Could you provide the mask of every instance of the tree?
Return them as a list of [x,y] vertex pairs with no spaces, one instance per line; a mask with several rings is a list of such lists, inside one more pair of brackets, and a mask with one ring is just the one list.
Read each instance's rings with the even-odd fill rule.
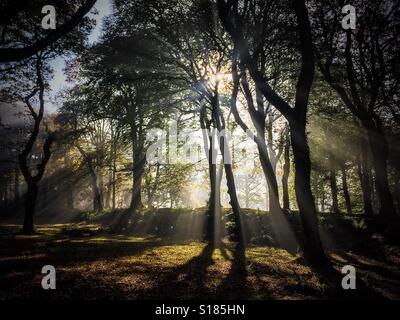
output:
[[[316,5],[315,21],[314,26],[316,36],[319,40],[317,44],[318,62],[319,68],[325,79],[340,97],[345,105],[357,119],[365,132],[363,133],[370,149],[375,176],[377,192],[380,202],[380,215],[390,217],[396,215],[388,180],[387,163],[389,152],[389,148],[385,134],[384,122],[387,106],[393,106],[384,98],[393,93],[393,85],[396,86],[395,78],[398,78],[398,71],[393,63],[395,57],[398,53],[397,33],[398,20],[396,16],[399,11],[399,2],[382,1],[378,2],[362,0],[356,3],[352,3],[357,9],[357,30],[350,29],[344,30],[340,28],[340,20],[339,11],[342,6],[336,6],[338,10],[333,10],[331,5],[326,6]],[[371,211],[368,204],[366,202],[366,210]],[[367,182],[363,180],[364,190]],[[363,179],[368,179],[365,173]],[[365,148],[364,143],[360,147]]]
[[[211,2],[197,1],[186,1],[176,0],[167,2],[137,0],[128,5],[124,2],[115,2],[118,9],[117,26],[123,27],[131,32],[139,30],[158,45],[159,50],[146,51],[146,56],[151,57],[154,64],[171,66],[173,70],[164,75],[164,79],[171,81],[175,80],[179,82],[182,98],[175,102],[189,101],[198,108],[200,125],[204,133],[204,145],[209,165],[210,194],[208,206],[209,208],[208,217],[209,240],[213,242],[215,237],[211,235],[218,205],[215,200],[217,195],[216,166],[213,160],[216,154],[216,141],[221,149],[226,143],[222,137],[217,141],[212,138],[218,127],[224,128],[224,121],[219,102],[220,94],[216,79],[223,70],[224,61],[230,57],[226,55],[224,39],[220,37],[215,27],[216,20],[213,13]],[[240,228],[240,208],[238,204],[231,163],[226,163],[224,169],[226,174],[229,193],[231,200],[238,233]],[[194,112],[186,108],[183,112]],[[126,28],[127,20],[131,28]]]
[[273,89],[253,58],[250,52],[249,46],[244,37],[242,26],[246,21],[241,20],[237,1],[226,2],[222,0],[218,0],[219,16],[224,26],[231,37],[240,54],[241,63],[245,65],[260,91],[268,101],[276,107],[285,117],[289,124],[295,167],[295,190],[305,236],[305,256],[316,265],[328,267],[331,265],[329,260],[325,255],[319,235],[315,204],[310,185],[310,172],[311,168],[306,131],[306,127],[308,100],[314,74],[314,58],[313,45],[308,13],[304,1],[292,1],[293,11],[297,20],[298,46],[301,55],[300,60],[301,64],[296,86],[295,102],[293,107],[286,101]]
[[[131,147],[131,160],[130,171],[132,175],[132,193],[129,210],[125,212],[115,226],[115,230],[120,230],[127,227],[129,220],[135,221],[139,210],[143,206],[142,199],[142,185],[146,162],[146,153],[151,141],[146,141],[146,137],[151,129],[162,127],[173,110],[172,96],[181,91],[169,77],[164,78],[160,76],[168,75],[168,63],[164,68],[160,67],[157,52],[159,44],[145,37],[146,35],[135,31],[126,35],[125,37],[117,36],[115,31],[119,26],[111,24],[108,33],[106,33],[103,41],[94,46],[82,56],[79,62],[79,68],[76,75],[82,82],[71,97],[74,102],[70,106],[66,105],[66,109],[84,116],[91,121],[97,121],[101,119],[111,119],[113,123],[117,123],[121,133]],[[135,45],[137,41],[141,42],[140,46]],[[131,42],[132,46],[125,46]]]
[[[51,154],[51,146],[54,140],[54,134],[50,132],[47,136],[43,145],[43,155],[41,160],[36,165],[36,170],[31,170],[30,165],[31,167],[29,156],[31,155],[40,131],[40,126],[42,122],[44,114],[44,93],[45,89],[43,60],[41,56],[38,56],[35,63],[36,75],[36,84],[32,92],[24,97],[25,104],[28,109],[33,120],[33,127],[28,139],[18,157],[21,172],[24,178],[28,188],[25,197],[25,214],[22,232],[26,234],[34,233],[34,224],[33,219],[38,191],[38,184],[42,178],[48,161],[49,161]],[[35,111],[31,103],[31,99],[38,93],[39,110]]]

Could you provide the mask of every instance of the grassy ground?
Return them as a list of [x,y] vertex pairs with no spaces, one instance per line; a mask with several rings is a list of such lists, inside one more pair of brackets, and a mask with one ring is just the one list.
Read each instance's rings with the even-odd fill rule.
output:
[[[18,226],[2,224],[0,228],[0,299],[32,297],[47,299],[99,299],[174,298],[183,299],[206,298],[283,299],[320,299],[331,298],[321,280],[297,257],[277,248],[264,246],[250,246],[246,249],[245,258],[234,250],[230,244],[226,243],[223,249],[212,250],[204,243],[197,241],[174,243],[155,238],[146,238],[102,235],[96,232],[98,225],[87,225],[83,228],[70,230],[66,224],[38,226],[37,230],[40,234],[30,236],[16,235]],[[357,276],[361,277],[368,287],[384,298],[393,299],[400,299],[400,262],[399,247],[382,247],[383,260],[355,252],[343,250],[329,252],[338,269],[345,264],[351,264],[357,266]],[[57,272],[57,290],[42,290],[41,285],[41,267],[47,264],[55,265]]]

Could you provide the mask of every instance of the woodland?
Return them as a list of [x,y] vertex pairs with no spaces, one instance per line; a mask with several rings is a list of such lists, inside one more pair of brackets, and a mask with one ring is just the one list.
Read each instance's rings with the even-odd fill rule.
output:
[[[400,0],[352,0],[349,7],[343,0],[44,0],[20,1],[2,0],[0,8],[0,299],[26,298],[45,299],[200,299],[400,299],[400,60]],[[43,290],[40,284],[42,266],[53,265],[57,271],[57,290]],[[357,289],[344,290],[342,267],[355,266]],[[45,28],[42,21],[53,18],[41,9],[50,4],[55,10],[55,28]]]

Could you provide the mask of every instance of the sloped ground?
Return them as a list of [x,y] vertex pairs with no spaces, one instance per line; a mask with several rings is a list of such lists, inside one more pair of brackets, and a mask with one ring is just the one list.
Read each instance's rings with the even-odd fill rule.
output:
[[[244,259],[243,252],[236,252],[230,244],[226,243],[222,249],[213,250],[204,243],[197,241],[174,243],[151,237],[146,238],[102,235],[96,232],[98,225],[86,225],[69,229],[70,225],[40,225],[37,229],[39,234],[31,236],[16,235],[19,226],[2,224],[0,228],[0,299],[22,298],[49,299],[141,299],[167,298],[188,299],[202,298],[285,299],[328,299],[333,297],[326,291],[324,283],[299,258],[283,250],[267,246],[249,246],[246,250]],[[330,252],[332,259],[339,270],[345,264],[351,264],[357,267],[357,276],[362,278],[367,286],[381,297],[389,299],[400,299],[400,251],[398,247],[382,244],[379,256],[356,252],[341,248]],[[57,290],[42,290],[41,285],[41,267],[48,264],[54,265],[57,271]]]

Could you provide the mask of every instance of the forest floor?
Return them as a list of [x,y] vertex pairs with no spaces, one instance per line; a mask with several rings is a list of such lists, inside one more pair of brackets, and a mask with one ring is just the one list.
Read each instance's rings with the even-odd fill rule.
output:
[[[268,246],[249,245],[245,252],[245,259],[235,251],[230,243],[226,241],[223,248],[213,250],[203,242],[195,241],[187,241],[176,243],[153,237],[114,236],[97,233],[98,225],[83,225],[81,232],[71,233],[69,224],[37,225],[38,234],[27,236],[17,234],[20,226],[9,224],[0,224],[0,299],[24,298],[47,299],[150,299],[162,298],[193,299],[203,298],[212,299],[328,299],[333,298],[326,289],[324,282],[307,266],[302,263],[302,259],[284,250]],[[381,256],[363,254],[350,250],[329,250],[330,257],[339,271],[344,264],[355,265],[357,272],[357,277],[361,277],[366,285],[379,297],[387,299],[400,299],[400,249],[396,246],[382,245]],[[41,270],[44,265],[54,265],[57,273],[57,290],[42,290],[41,285]]]

